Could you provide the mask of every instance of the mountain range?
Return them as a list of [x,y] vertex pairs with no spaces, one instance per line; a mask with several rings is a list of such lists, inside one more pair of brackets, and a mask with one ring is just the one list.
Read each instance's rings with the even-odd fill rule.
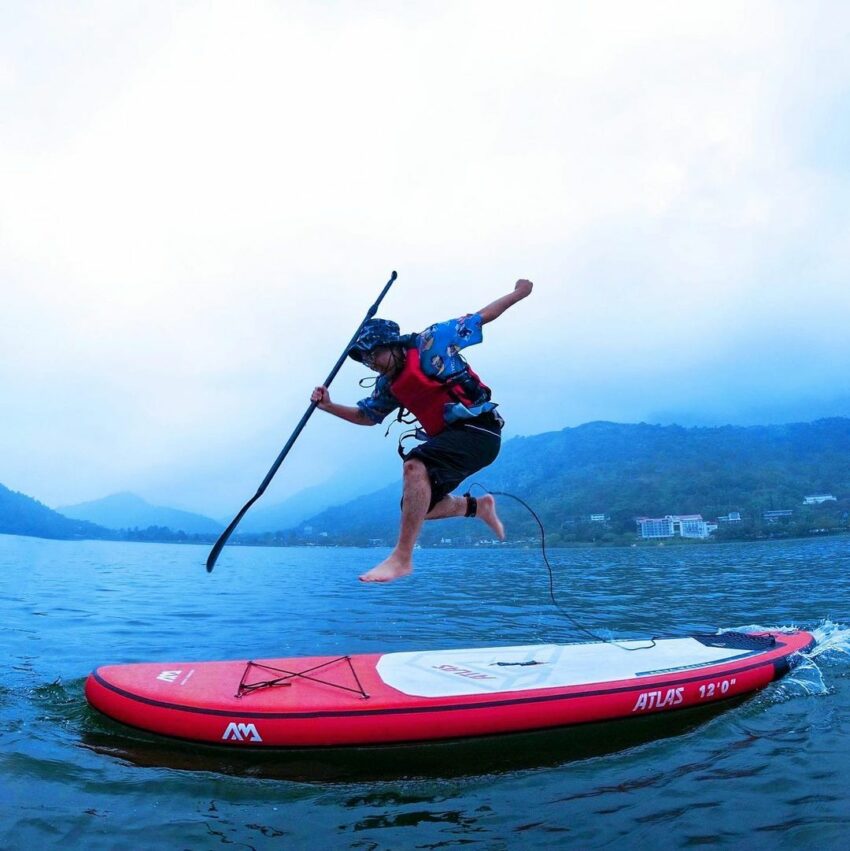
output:
[[[486,489],[514,495],[533,507],[545,525],[550,543],[596,540],[621,543],[635,536],[635,517],[701,513],[708,520],[737,511],[743,519],[738,527],[759,536],[765,510],[791,510],[801,533],[811,527],[833,530],[846,529],[850,503],[850,418],[831,418],[808,423],[747,427],[707,428],[595,422],[559,431],[507,440],[495,464],[473,477]],[[400,482],[376,489],[369,470],[361,477],[306,491],[279,505],[253,510],[238,531],[245,543],[294,543],[360,544],[392,542],[398,523]],[[116,537],[114,530],[156,528],[141,539],[168,539],[168,533],[214,540],[224,525],[208,517],[149,504],[132,494],[120,494],[53,512],[35,500],[0,486],[0,532],[64,538]],[[449,520],[426,524],[422,539],[425,545],[450,538],[456,543],[474,543],[488,532],[482,525]],[[509,496],[499,496],[500,510],[512,540],[538,534],[536,521]],[[823,493],[836,497],[818,508],[803,508],[804,496]],[[604,523],[590,523],[590,516],[604,517]]]

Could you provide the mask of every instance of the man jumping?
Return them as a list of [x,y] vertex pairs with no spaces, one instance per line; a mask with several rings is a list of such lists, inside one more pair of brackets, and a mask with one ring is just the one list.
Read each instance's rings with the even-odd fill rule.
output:
[[311,397],[319,408],[354,424],[374,426],[396,409],[408,410],[416,416],[427,439],[404,455],[402,513],[398,543],[386,559],[359,578],[367,582],[388,582],[412,572],[412,552],[424,521],[462,516],[479,518],[504,540],[504,529],[498,517],[493,496],[452,496],[450,492],[469,476],[493,462],[499,453],[503,423],[490,392],[460,354],[460,349],[482,342],[482,326],[500,316],[505,310],[530,294],[534,285],[523,278],[516,283],[514,290],[475,313],[431,326],[419,334],[402,335],[396,322],[374,318],[365,322],[348,355],[379,374],[372,395],[351,407],[332,402],[327,387],[316,387]]

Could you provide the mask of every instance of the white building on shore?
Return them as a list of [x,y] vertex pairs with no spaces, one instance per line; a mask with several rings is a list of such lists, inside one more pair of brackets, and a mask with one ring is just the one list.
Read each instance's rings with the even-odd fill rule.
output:
[[667,515],[661,518],[637,518],[638,531],[642,539],[657,539],[677,537],[697,539],[704,539],[717,529],[717,525],[706,522],[699,513],[695,515]]
[[804,505],[816,505],[831,501],[837,501],[836,497],[831,494],[817,494],[815,495],[805,496],[803,502]]

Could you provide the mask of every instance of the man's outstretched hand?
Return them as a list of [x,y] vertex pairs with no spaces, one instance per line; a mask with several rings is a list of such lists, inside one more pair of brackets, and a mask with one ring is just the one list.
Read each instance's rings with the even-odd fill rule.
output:
[[516,282],[515,291],[519,296],[521,298],[525,298],[532,292],[533,284],[531,281],[525,279],[521,279]]

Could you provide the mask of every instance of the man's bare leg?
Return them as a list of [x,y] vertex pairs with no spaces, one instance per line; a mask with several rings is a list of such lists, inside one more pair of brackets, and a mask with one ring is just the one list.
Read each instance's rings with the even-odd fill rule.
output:
[[388,582],[412,572],[412,552],[428,510],[431,497],[431,486],[426,467],[421,461],[411,459],[404,462],[402,517],[398,541],[393,551],[385,560],[369,571],[358,578],[365,582]]
[[[453,517],[465,516],[468,505],[466,497],[447,495],[434,506],[426,516],[426,520],[442,519]],[[498,516],[495,506],[495,498],[489,494],[477,498],[476,517],[480,518],[497,536],[501,540],[505,539],[504,527]]]

